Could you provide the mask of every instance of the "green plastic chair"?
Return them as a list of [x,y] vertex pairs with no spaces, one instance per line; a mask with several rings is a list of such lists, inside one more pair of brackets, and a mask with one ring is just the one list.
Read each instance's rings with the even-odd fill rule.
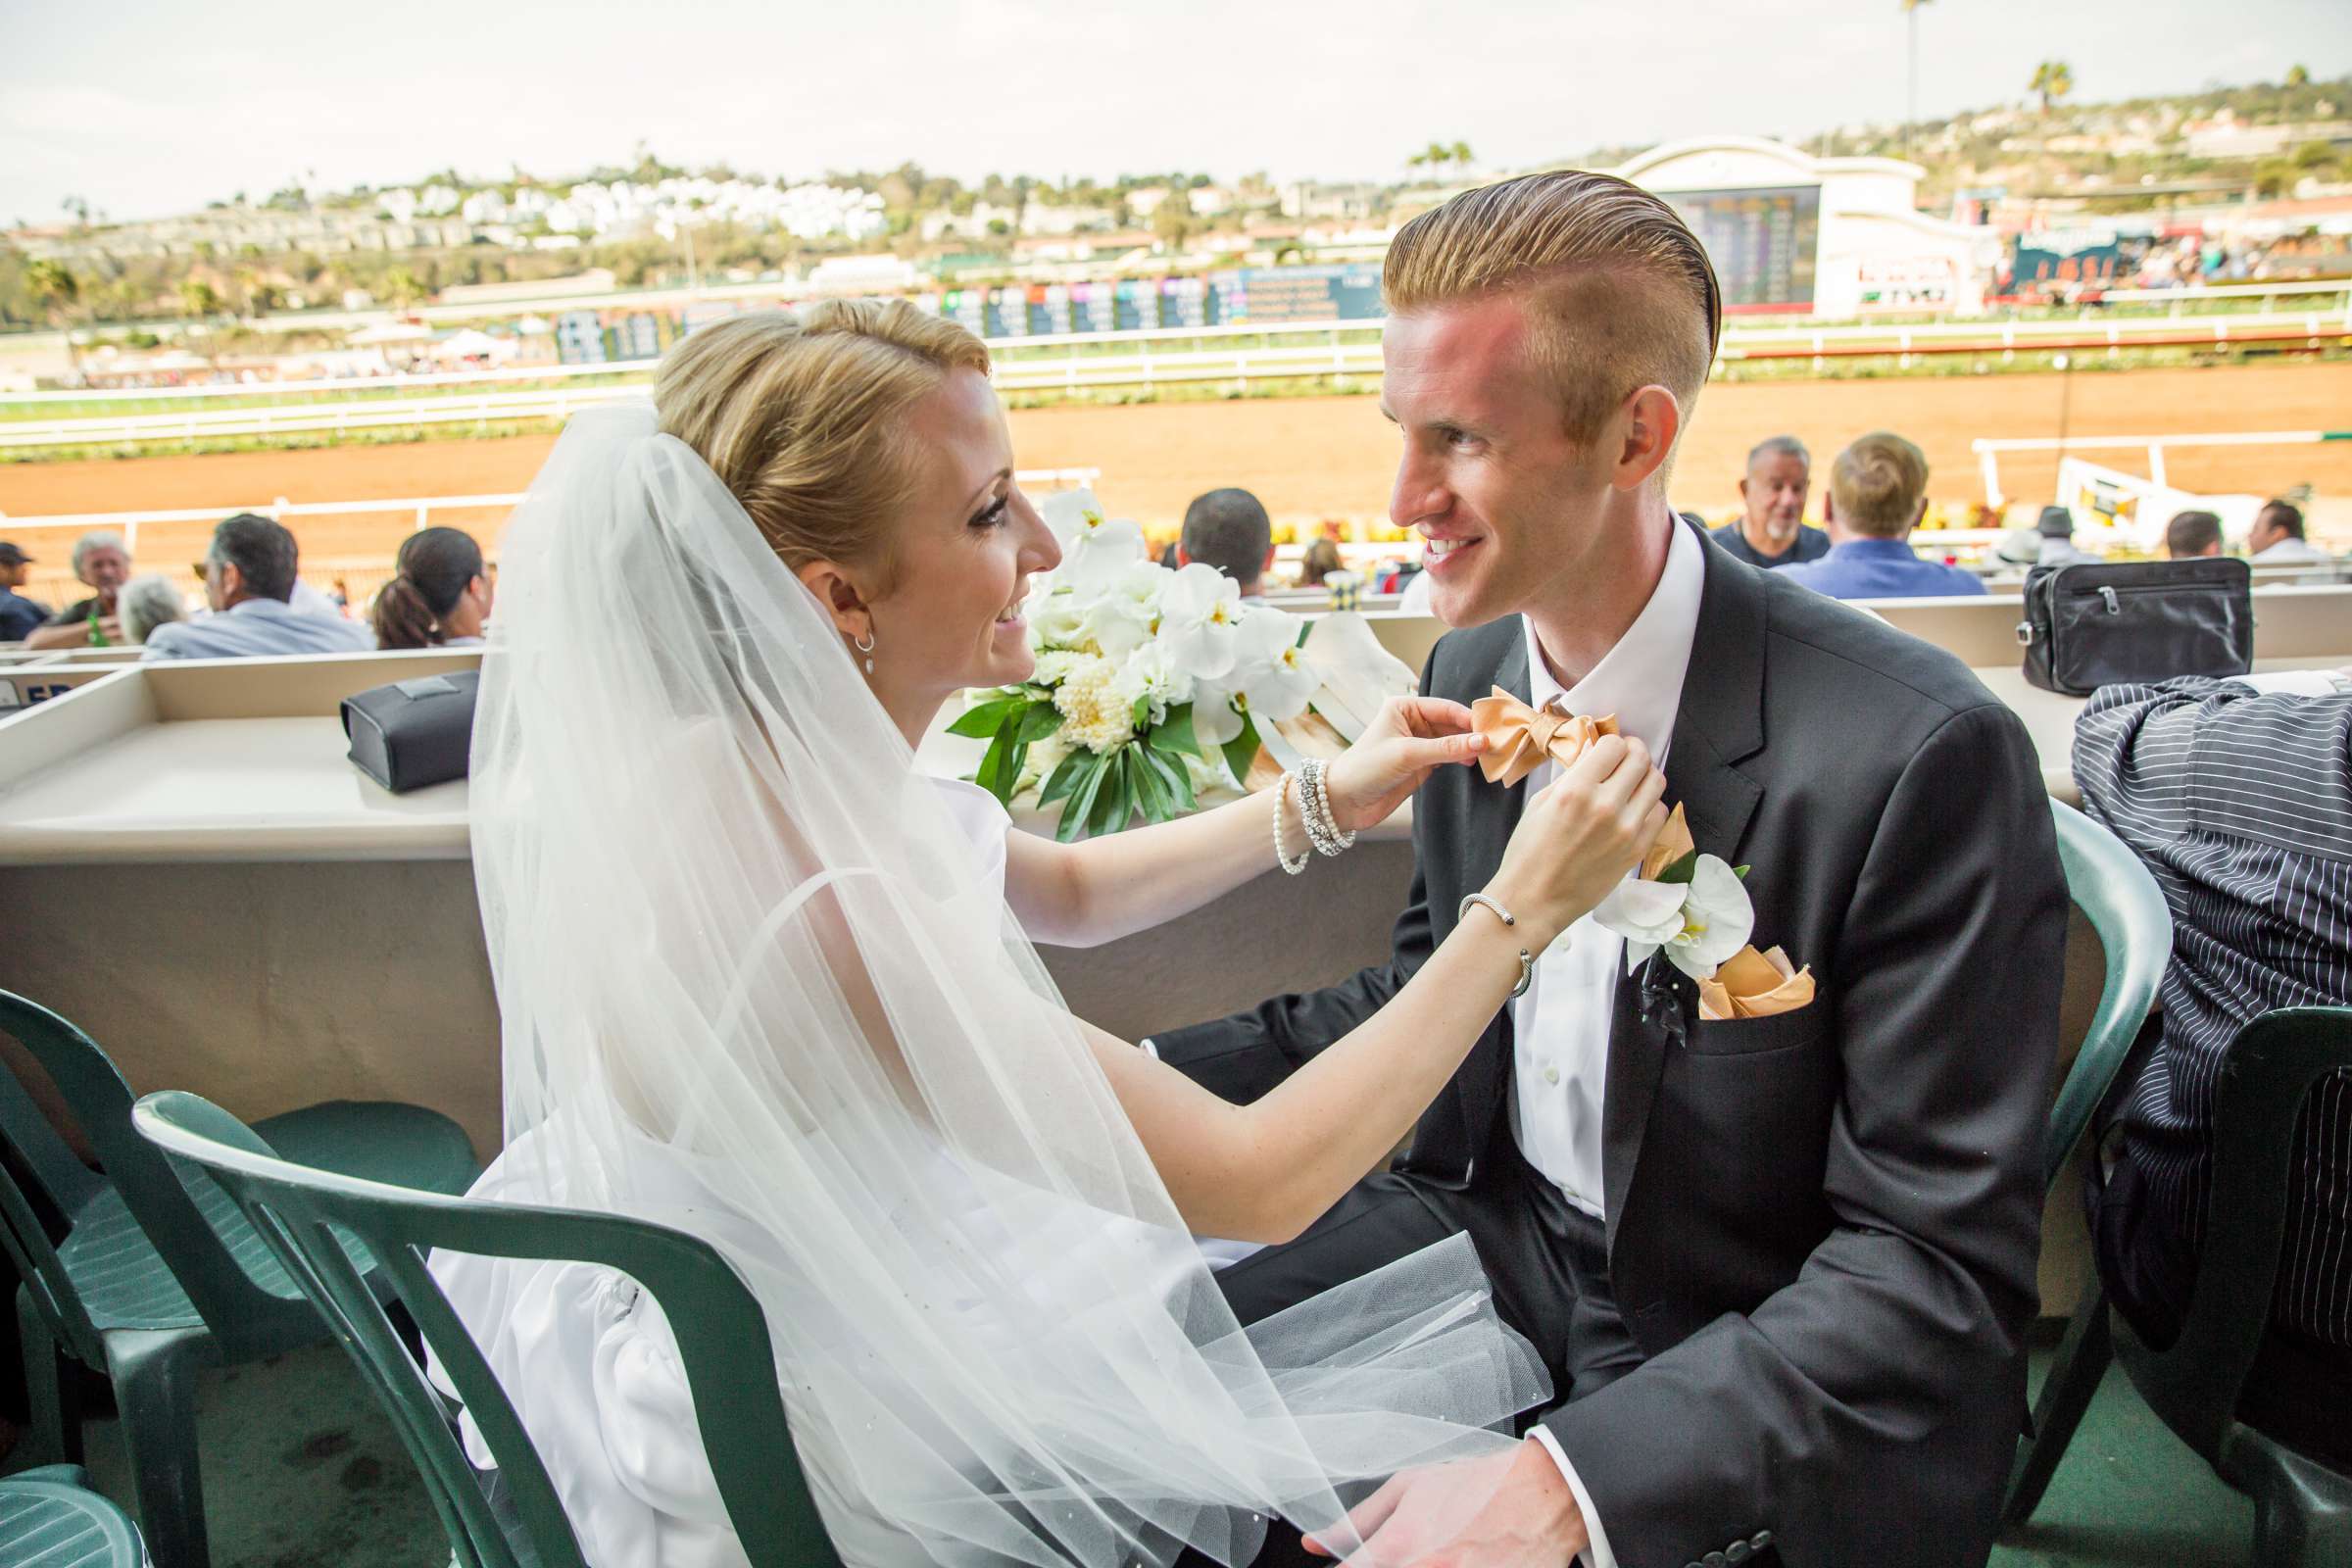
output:
[[[2101,994],[2083,1042],[2054,1102],[2045,1138],[2044,1191],[2055,1185],[2125,1061],[2156,1000],[2171,954],[2172,919],[2161,889],[2134,853],[2112,833],[2074,808],[2052,801],[2059,852],[2070,895],[2100,939],[2106,966]],[[2034,1434],[2073,1430],[2098,1386],[2094,1375],[2085,1384],[2054,1374],[2045,1381],[2031,1423]],[[2009,1487],[2010,1507],[2029,1488],[2036,1500],[2064,1447],[2030,1437],[2022,1441]],[[2054,1366],[2074,1365],[2073,1348],[2105,1331],[2104,1301],[2094,1278],[2070,1322]]]
[[[2111,1360],[2118,1360],[2148,1406],[2230,1485],[2253,1498],[2256,1519],[2251,1561],[2269,1568],[2337,1568],[2352,1561],[2352,1477],[2238,1421],[2236,1411],[2249,1373],[2270,1324],[2284,1232],[2297,1118],[2310,1090],[2331,1073],[2352,1071],[2352,1006],[2277,1009],[2249,1022],[2229,1047],[2215,1093],[2210,1212],[2230,1218],[2209,1227],[2181,1332],[2170,1349],[2152,1350],[2098,1298],[2083,1308],[2099,1325],[2051,1374],[2096,1386]],[[2064,1425],[2046,1428],[2039,1441],[2051,1453],[2030,1493],[2013,1495],[2006,1513],[2011,1524],[2028,1519],[2082,1413],[2077,1404]]]
[[2156,1001],[2171,955],[2172,919],[2161,889],[2131,848],[2080,810],[2052,801],[2060,858],[2071,897],[2100,939],[2106,964],[2101,995],[2082,1046],[2053,1105],[2045,1141],[2044,1189],[2053,1186],[2086,1131],[2092,1114],[2111,1087]]
[[[0,1139],[11,1157],[0,1166],[0,1235],[22,1281],[16,1303],[32,1423],[26,1445],[34,1458],[80,1459],[80,1425],[74,1378],[61,1375],[60,1352],[110,1378],[132,1464],[146,1544],[169,1568],[204,1568],[208,1562],[195,1402],[195,1374],[204,1366],[241,1364],[327,1339],[329,1329],[219,1188],[193,1168],[176,1169],[131,1130],[132,1092],[104,1052],[72,1022],[21,997],[0,991],[0,1029],[23,1044],[45,1072],[104,1168],[100,1175],[80,1163],[13,1073],[0,1071]],[[338,1101],[287,1113],[263,1123],[291,1159],[346,1173],[462,1193],[478,1173],[468,1140],[456,1122],[422,1106]]]
[[[461,1568],[586,1568],[578,1544],[542,1463],[504,1391],[425,1267],[425,1253],[436,1249],[489,1256],[591,1263],[628,1276],[660,1303],[678,1344],[706,1451],[725,1509],[750,1562],[760,1568],[838,1568],[839,1562],[799,1466],[773,1368],[774,1356],[764,1314],[732,1264],[710,1244],[682,1232],[612,1214],[448,1198],[305,1168],[276,1157],[258,1134],[198,1096],[169,1091],[142,1098],[133,1114],[138,1131],[159,1148],[209,1172],[327,1319],[401,1435],[423,1478]],[[338,1232],[357,1238],[373,1254],[434,1352],[491,1450],[514,1503],[519,1540],[511,1539],[489,1506],[437,1391],[404,1347],[336,1237]]]
[[0,1481],[0,1568],[145,1568],[148,1559],[135,1525],[119,1506],[90,1489],[87,1475],[77,1466],[58,1465],[26,1472]]

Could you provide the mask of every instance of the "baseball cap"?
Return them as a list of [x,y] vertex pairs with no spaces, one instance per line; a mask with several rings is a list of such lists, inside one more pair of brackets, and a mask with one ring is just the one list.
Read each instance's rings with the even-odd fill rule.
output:
[[13,565],[27,564],[36,560],[13,542],[0,541],[0,564]]

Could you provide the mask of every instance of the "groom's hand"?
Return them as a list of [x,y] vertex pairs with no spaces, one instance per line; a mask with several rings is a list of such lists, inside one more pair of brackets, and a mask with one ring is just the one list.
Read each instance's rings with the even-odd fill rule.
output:
[[[1349,1514],[1349,1531],[1364,1544],[1347,1559],[1352,1568],[1564,1568],[1588,1545],[1589,1532],[1569,1485],[1549,1453],[1537,1442],[1526,1441],[1505,1454],[1399,1473]],[[1332,1556],[1331,1548],[1310,1536],[1302,1543],[1311,1554]]]
[[1486,747],[1485,738],[1471,732],[1471,711],[1459,703],[1429,697],[1407,696],[1390,698],[1356,742],[1329,767],[1325,782],[1333,816],[1342,832],[1352,832],[1378,824],[1395,811],[1438,766],[1472,762]]

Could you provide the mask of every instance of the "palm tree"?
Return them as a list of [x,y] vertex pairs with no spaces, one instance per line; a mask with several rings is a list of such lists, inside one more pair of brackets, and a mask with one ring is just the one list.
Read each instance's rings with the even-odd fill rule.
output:
[[2071,69],[2064,61],[2044,61],[2037,66],[2029,84],[2029,90],[2040,95],[2041,112],[2046,118],[2055,101],[2071,92],[2073,84]]
[[177,291],[184,318],[204,328],[205,352],[207,359],[217,365],[218,343],[211,324],[212,318],[222,311],[222,301],[212,283],[205,279],[191,276],[181,281]]
[[2307,68],[2298,64],[2289,68],[2284,79],[2284,85],[2291,87],[2300,87],[2308,84],[2310,77]]
[[382,293],[397,308],[405,308],[428,292],[421,281],[407,268],[399,267],[391,270],[383,278]]
[[1932,0],[1902,0],[1902,11],[1906,18],[1908,50],[1908,96],[1902,142],[1906,160],[1910,158],[1912,127],[1919,120],[1918,97],[1917,18],[1919,9]]
[[1469,144],[1462,140],[1455,140],[1448,151],[1449,160],[1458,172],[1466,173],[1474,162],[1474,154]]
[[62,262],[53,258],[34,258],[27,263],[24,274],[26,287],[41,304],[44,311],[64,334],[71,364],[78,367],[78,352],[69,325],[69,315],[81,293],[78,277]]

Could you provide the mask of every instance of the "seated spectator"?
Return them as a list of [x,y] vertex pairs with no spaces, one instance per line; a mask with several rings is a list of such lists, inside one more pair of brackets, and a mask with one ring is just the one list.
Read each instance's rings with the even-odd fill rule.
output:
[[1343,558],[1335,541],[1327,537],[1314,540],[1304,552],[1299,587],[1320,587],[1331,572],[1342,569]]
[[[2282,673],[2105,687],[2093,694],[2077,724],[2071,763],[2085,808],[2138,854],[2163,889],[2173,917],[2173,955],[2161,990],[2161,1030],[2102,1146],[2120,1142],[2110,1170],[2094,1170],[2087,1197],[2098,1270],[2113,1302],[2151,1346],[2172,1344],[2185,1315],[2204,1235],[2230,1217],[2208,1214],[2213,1095],[2230,1041],[2256,1015],[2284,1006],[2352,1004],[2352,968],[2345,960],[2352,924],[2352,671]],[[2352,1459],[2352,1073],[2316,1085],[2300,1121],[2272,1329],[2255,1362],[2238,1413],[2247,1423],[2343,1466]]]
[[2036,564],[2043,567],[2052,567],[2075,564],[2099,562],[2104,558],[2076,546],[2073,539],[2075,524],[2072,510],[2066,506],[2052,505],[2041,509],[2037,521],[2040,542]]
[[50,608],[15,592],[27,580],[29,564],[34,561],[13,542],[0,541],[0,643],[21,641],[52,617]]
[[1199,562],[1210,565],[1238,583],[1243,599],[1262,598],[1262,579],[1275,559],[1270,519],[1264,508],[1250,492],[1236,488],[1221,488],[1197,497],[1187,509],[1177,548],[1178,565]]
[[2029,570],[2040,564],[2042,537],[2036,528],[2018,527],[2008,530],[1993,548],[1992,555],[1994,562],[2002,568],[2023,567]]
[[145,646],[145,660],[243,657],[367,651],[375,645],[370,630],[344,617],[301,612],[288,604],[298,577],[298,547],[291,532],[272,520],[248,513],[231,516],[217,526],[205,562],[205,592],[212,615],[157,627]]
[[1819,560],[1830,552],[1833,542],[1825,531],[1801,522],[1809,486],[1809,452],[1794,436],[1779,435],[1759,443],[1748,453],[1746,472],[1738,485],[1745,510],[1741,519],[1711,531],[1711,539],[1739,559],[1758,567],[1779,567]]
[[479,645],[494,596],[478,543],[463,530],[435,525],[409,535],[397,555],[397,573],[379,592],[370,612],[378,648],[407,649],[455,645]]
[[2210,511],[2190,510],[2177,514],[2167,525],[2166,544],[2168,558],[2174,560],[2217,557],[2221,555],[2223,542],[2221,520],[2218,514]]
[[2256,565],[2313,565],[2333,564],[2330,555],[2306,540],[2304,515],[2299,509],[2287,502],[2277,499],[2266,504],[2257,514],[2247,539],[2249,563]]
[[26,649],[68,649],[107,643],[119,644],[123,640],[117,612],[117,596],[130,574],[130,559],[122,536],[107,529],[84,533],[74,544],[72,560],[75,578],[94,591],[90,596],[70,605],[25,637]]
[[1833,547],[1821,560],[1781,568],[1794,581],[1840,600],[1983,595],[1986,590],[1978,575],[1958,567],[1920,560],[1907,541],[1925,511],[1929,466],[1920,448],[1898,435],[1885,431],[1866,434],[1847,446],[1834,463],[1824,513]]
[[185,607],[181,593],[170,579],[159,573],[150,573],[133,578],[125,584],[119,595],[120,616],[125,643],[144,644],[158,627],[185,619]]

